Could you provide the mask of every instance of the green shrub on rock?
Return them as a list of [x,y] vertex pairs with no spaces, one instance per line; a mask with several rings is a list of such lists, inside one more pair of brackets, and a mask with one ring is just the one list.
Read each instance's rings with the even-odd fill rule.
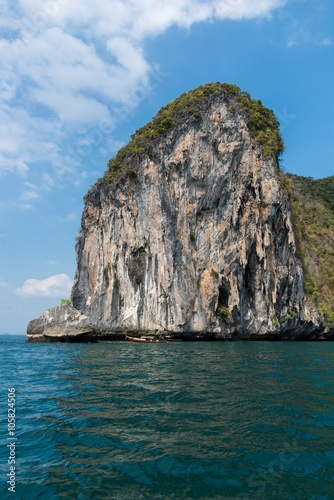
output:
[[228,308],[222,306],[218,306],[215,315],[220,319],[226,319],[231,316],[231,313]]
[[219,273],[215,270],[212,268],[210,274],[211,275],[213,279],[218,280],[219,278]]
[[167,132],[173,129],[186,118],[191,118],[195,120],[200,120],[210,97],[219,93],[225,93],[229,102],[228,108],[231,113],[245,113],[250,133],[262,148],[265,158],[278,161],[279,156],[284,152],[284,144],[279,129],[279,123],[272,111],[264,106],[261,100],[252,99],[249,93],[241,91],[237,85],[217,82],[215,83],[208,83],[181,95],[180,97],[172,101],[166,106],[162,108],[152,120],[133,134],[129,143],[118,151],[117,155],[109,161],[108,166],[109,170],[106,179],[110,185],[118,178],[125,176],[131,161],[152,152],[157,140]]
[[302,263],[304,274],[304,288],[309,301],[324,317],[329,325],[334,324],[334,252],[333,248],[334,236],[334,176],[322,179],[316,179],[281,173],[280,178],[281,186],[288,186],[287,193],[291,203],[292,218],[297,249],[297,256]]

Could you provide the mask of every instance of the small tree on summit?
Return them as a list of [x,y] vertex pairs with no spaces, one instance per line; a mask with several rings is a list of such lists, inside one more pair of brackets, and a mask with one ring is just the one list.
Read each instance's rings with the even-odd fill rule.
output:
[[73,301],[70,299],[61,299],[60,305],[64,305],[73,306]]

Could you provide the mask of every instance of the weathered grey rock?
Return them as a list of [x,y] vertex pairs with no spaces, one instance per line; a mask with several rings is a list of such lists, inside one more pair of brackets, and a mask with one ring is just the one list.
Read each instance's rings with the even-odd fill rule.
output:
[[38,318],[31,321],[28,326],[27,331],[28,340],[38,342],[89,342],[94,341],[97,337],[97,330],[92,324],[89,318],[76,309],[67,305],[59,305],[49,309]]
[[302,267],[297,257],[289,204],[279,185],[275,162],[264,158],[262,150],[251,137],[244,114],[234,115],[230,112],[228,99],[222,92],[212,97],[199,120],[185,120],[163,136],[151,155],[139,159],[134,167],[138,178],[125,178],[111,186],[101,183],[88,195],[82,218],[82,236],[77,244],[77,270],[72,295],[74,305],[88,316],[103,331],[136,331],[162,329],[172,333],[205,335],[212,334],[220,338],[321,338],[324,327],[317,313],[309,306],[304,292]]

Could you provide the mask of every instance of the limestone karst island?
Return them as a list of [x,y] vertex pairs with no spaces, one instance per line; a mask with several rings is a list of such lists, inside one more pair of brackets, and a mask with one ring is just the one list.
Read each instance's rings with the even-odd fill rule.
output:
[[73,307],[65,304],[50,309],[28,325],[28,340],[33,341],[89,341],[97,338],[122,339],[125,333],[135,336],[158,331],[172,339],[331,340],[334,336],[334,177],[318,180],[283,173],[278,162],[284,146],[275,114],[234,85],[212,82],[182,95],[160,110],[150,123],[135,132],[130,142],[110,161],[106,173],[86,195],[80,233],[76,241],[77,269],[72,294]]

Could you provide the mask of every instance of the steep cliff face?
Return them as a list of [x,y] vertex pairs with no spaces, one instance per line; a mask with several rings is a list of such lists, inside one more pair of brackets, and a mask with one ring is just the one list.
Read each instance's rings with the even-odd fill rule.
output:
[[297,258],[289,204],[280,188],[276,172],[277,166],[275,159],[269,158],[251,133],[248,116],[233,97],[223,89],[202,100],[196,113],[189,113],[153,140],[155,145],[128,160],[127,169],[123,169],[107,183],[109,173],[87,196],[82,219],[82,235],[77,244],[77,270],[72,296],[74,306],[85,314],[103,331],[147,331],[157,329],[178,333],[196,332],[200,335],[211,334],[223,338],[255,338],[259,336],[286,338],[317,336],[323,325],[309,307],[304,293],[302,268]]

